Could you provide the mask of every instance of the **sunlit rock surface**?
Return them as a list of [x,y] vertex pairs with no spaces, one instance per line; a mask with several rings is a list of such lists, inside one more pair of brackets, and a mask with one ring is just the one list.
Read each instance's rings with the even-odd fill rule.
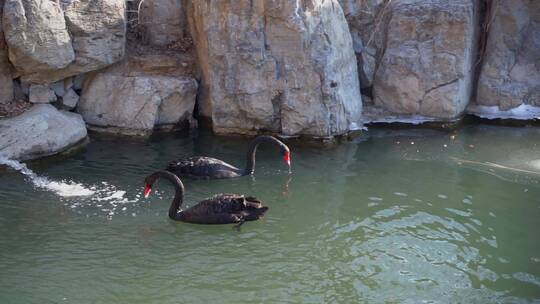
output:
[[38,75],[64,68],[74,60],[75,56],[70,35],[67,28],[63,12],[59,4],[53,1],[45,0],[6,0],[4,5],[2,25],[3,24],[5,38],[9,48],[9,57],[11,62],[20,74],[27,75]]
[[509,0],[507,1],[496,1],[492,9],[492,19],[489,29],[487,44],[479,79],[476,101],[469,107],[469,112],[481,116],[489,116],[495,118],[516,118],[529,119],[540,113],[540,1]]
[[56,2],[47,0],[5,0],[3,24],[11,62],[25,81],[35,83],[50,83],[71,76],[105,67],[121,59],[124,55],[125,43],[125,2],[121,0],[80,0]]
[[197,83],[193,78],[187,77],[156,75],[145,73],[130,74],[134,71],[127,71],[120,67],[112,68],[92,76],[87,81],[76,110],[82,115],[89,126],[100,131],[133,135],[147,135],[156,127],[162,127],[186,124],[191,122],[197,88]]
[[202,86],[199,108],[202,115],[210,118],[216,133],[255,133],[259,131],[267,131],[289,135],[330,136],[341,134],[360,126],[361,102],[356,61],[347,24],[338,1],[317,0],[300,2],[291,0],[277,2],[268,0],[248,1],[189,1],[188,16],[202,75]]
[[82,141],[87,135],[86,126],[81,116],[75,113],[59,111],[51,105],[45,104],[31,106],[33,107],[17,117],[0,119],[0,156],[5,158],[23,160],[32,159],[55,154],[63,151]]
[[384,54],[375,74],[373,89],[374,105],[391,114],[416,115],[443,120],[455,119],[462,114],[470,99],[473,79],[473,69],[476,47],[476,27],[478,23],[475,5],[473,0],[437,1],[400,0],[391,3],[391,15],[386,26],[386,37]]

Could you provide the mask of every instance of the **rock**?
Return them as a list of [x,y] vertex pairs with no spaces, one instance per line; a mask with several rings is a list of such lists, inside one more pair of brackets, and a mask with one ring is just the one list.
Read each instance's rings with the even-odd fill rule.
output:
[[12,79],[11,70],[11,65],[8,59],[8,53],[7,46],[5,43],[2,27],[2,13],[4,2],[4,0],[0,0],[0,104],[5,104],[10,102],[13,100],[14,90]]
[[33,159],[58,153],[63,151],[82,141],[86,138],[87,134],[84,122],[81,116],[75,113],[59,111],[51,105],[34,105],[31,109],[18,116],[12,118],[0,119],[0,132],[2,135],[0,138],[0,155],[10,159],[24,160]]
[[73,40],[73,47],[75,51],[75,61],[65,69],[55,72],[54,79],[63,79],[67,77],[95,70],[101,69],[121,60],[124,57],[125,47],[126,23],[125,18],[125,0],[75,0],[66,6],[65,11],[65,16],[67,25]]
[[31,85],[29,91],[29,101],[32,103],[48,103],[56,101],[57,99],[56,95],[53,90],[52,90],[46,85]]
[[339,0],[342,7],[349,26],[357,59],[360,82],[362,88],[370,88],[373,84],[373,79],[377,64],[382,56],[384,49],[385,25],[390,14],[389,4],[392,0]]
[[212,0],[208,1],[190,1],[188,7],[188,20],[197,51],[202,75],[202,89],[199,101],[200,114],[211,119],[214,131],[218,133],[255,133],[262,130],[289,135],[304,135],[322,137],[343,134],[360,125],[361,103],[356,62],[348,27],[339,3],[334,0],[311,0],[298,7],[297,0],[273,1],[269,0],[228,2]]
[[23,75],[41,75],[57,69],[62,69],[74,60],[75,56],[70,37],[64,18],[63,11],[56,2],[48,0],[6,0],[3,13],[3,23],[5,38],[9,48],[9,58],[14,67]]
[[[487,43],[479,78],[475,105],[471,104],[470,112],[481,116],[491,114],[496,118],[496,107],[501,113],[501,117],[506,117],[509,110],[518,108],[522,105],[535,106],[540,107],[540,2],[525,0],[495,1],[490,12],[494,13],[489,30]],[[516,114],[524,111],[512,111]]]
[[161,46],[167,46],[178,41],[184,37],[184,35],[186,24],[186,19],[181,0],[154,0],[152,1],[146,1],[142,2],[139,15],[140,25],[142,29],[142,37],[143,41],[152,45]]
[[119,133],[131,135],[147,135],[156,127],[163,125],[174,125],[183,123],[191,119],[194,106],[197,87],[196,81],[191,78],[180,78],[164,76],[125,76],[105,71],[96,75],[87,81],[77,109],[87,123],[93,128],[101,131]]
[[70,110],[75,108],[76,107],[79,100],[79,96],[73,89],[69,89],[65,94],[62,99],[62,105],[68,109]]
[[10,52],[10,58],[25,81],[33,83],[45,84],[58,81],[71,76],[103,68],[123,58],[125,45],[125,0],[78,0],[62,2],[64,13],[56,2],[48,0],[6,0],[5,20],[6,34]]
[[58,97],[62,97],[66,93],[64,87],[64,81],[62,80],[63,81],[58,81],[54,83],[51,84],[50,87]]
[[391,115],[399,114],[407,116],[416,115],[427,118],[436,118],[442,120],[453,120],[462,114],[470,99],[473,77],[473,68],[476,46],[476,33],[475,28],[478,23],[474,0],[458,0],[452,1],[434,0],[430,1],[412,0],[402,0],[391,3],[391,13],[385,30],[386,34],[385,50],[375,74],[373,91],[375,105],[385,110]]
[[74,90],[81,90],[83,86],[84,81],[86,77],[86,74],[82,74],[75,76],[73,79],[73,86]]

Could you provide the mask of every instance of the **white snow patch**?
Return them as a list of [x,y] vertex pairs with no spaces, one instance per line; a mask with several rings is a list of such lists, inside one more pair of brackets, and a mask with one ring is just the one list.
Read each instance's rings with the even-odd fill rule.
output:
[[497,106],[493,106],[471,105],[467,108],[467,112],[474,115],[478,116],[482,118],[491,119],[510,119],[523,120],[540,119],[540,107],[530,106],[532,105],[521,104],[520,106],[504,111]]

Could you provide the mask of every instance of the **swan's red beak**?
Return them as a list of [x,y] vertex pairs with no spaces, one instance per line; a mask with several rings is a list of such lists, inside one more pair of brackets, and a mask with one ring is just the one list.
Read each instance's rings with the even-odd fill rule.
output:
[[145,186],[144,193],[144,197],[146,198],[150,195],[151,189],[151,185],[147,184]]
[[290,158],[290,152],[288,151],[286,151],[284,156],[284,160],[289,167],[290,167],[291,163]]

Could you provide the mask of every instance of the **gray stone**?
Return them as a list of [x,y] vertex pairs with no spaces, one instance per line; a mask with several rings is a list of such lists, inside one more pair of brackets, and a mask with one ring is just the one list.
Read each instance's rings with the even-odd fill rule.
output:
[[139,17],[139,25],[143,29],[142,31],[143,41],[150,44],[160,46],[167,46],[183,38],[186,26],[186,19],[185,14],[181,0],[155,0],[151,1],[146,1],[142,2]]
[[62,80],[63,81],[58,81],[54,83],[52,83],[49,87],[53,90],[56,95],[56,96],[61,97],[66,93],[64,87],[64,81]]
[[12,79],[11,69],[11,65],[8,59],[8,53],[7,46],[5,43],[2,27],[2,15],[4,0],[0,0],[0,104],[3,104],[11,102],[14,96],[14,89]]
[[46,85],[31,85],[29,91],[29,101],[32,103],[50,103],[56,101],[57,99],[56,95],[53,90],[52,90]]
[[122,59],[125,51],[125,0],[78,0],[62,2],[63,11],[56,2],[48,0],[6,0],[4,15],[4,24],[11,59],[23,80],[33,83],[45,84],[58,81],[71,76],[103,68]]
[[[493,8],[494,15],[491,22],[486,48],[478,84],[476,102],[471,107],[477,108],[476,115],[492,114],[494,107],[498,107],[501,112],[515,108],[522,105],[540,106],[540,1],[520,0],[507,0],[503,1],[494,1]],[[483,108],[477,106],[491,106],[492,108]],[[482,113],[487,111],[491,113]]]
[[62,99],[62,105],[68,109],[73,109],[76,107],[79,100],[79,96],[73,89],[69,89],[65,94]]
[[88,80],[76,110],[83,116],[85,121],[93,128],[101,131],[119,133],[131,135],[147,135],[158,125],[173,125],[189,121],[192,115],[197,87],[195,80],[191,78],[182,78],[163,76],[124,76],[105,71],[94,76]]
[[14,67],[23,75],[41,74],[66,67],[75,57],[63,12],[56,2],[48,0],[6,0],[3,13],[3,26],[5,34],[5,38],[9,48],[9,58]]
[[215,0],[205,1],[190,1],[187,14],[193,39],[197,49],[202,78],[202,87],[199,103],[200,114],[211,119],[214,131],[218,133],[255,133],[263,130],[288,135],[304,135],[322,137],[344,134],[360,125],[362,103],[359,88],[356,60],[348,27],[339,4],[335,1],[310,0],[299,7],[297,0],[275,1],[236,1],[232,3]]
[[59,111],[51,105],[35,105],[30,109],[17,117],[0,119],[0,156],[10,159],[23,160],[33,159],[58,153],[63,151],[69,148],[85,139],[87,135],[86,127],[81,116],[75,113]]
[[79,74],[73,78],[73,86],[74,90],[81,90],[83,86],[84,81],[86,77],[86,74]]
[[452,1],[434,0],[430,1],[412,0],[399,0],[391,3],[391,13],[385,30],[386,34],[385,49],[374,78],[374,99],[375,105],[385,110],[390,115],[418,115],[423,117],[450,120],[457,118],[462,114],[470,99],[472,86],[477,33],[475,29],[478,23],[474,0],[456,0]]

